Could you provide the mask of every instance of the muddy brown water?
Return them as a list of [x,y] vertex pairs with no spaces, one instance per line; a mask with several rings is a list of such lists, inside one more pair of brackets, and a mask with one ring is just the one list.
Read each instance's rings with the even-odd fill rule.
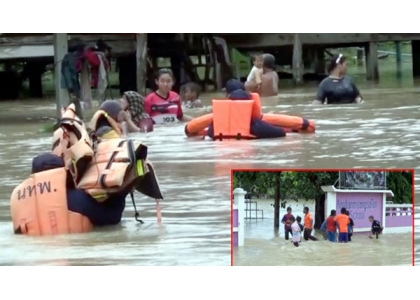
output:
[[[153,133],[132,135],[149,146],[149,157],[154,162],[165,198],[162,204],[163,222],[159,226],[156,221],[154,201],[138,195],[138,206],[145,222],[142,226],[134,221],[131,202],[127,200],[127,207],[121,225],[111,228],[104,228],[88,234],[36,238],[13,235],[9,209],[9,199],[12,189],[29,175],[32,157],[51,148],[51,135],[37,132],[43,126],[38,120],[40,116],[54,116],[55,105],[47,100],[39,101],[0,102],[0,164],[2,183],[0,187],[0,265],[230,265],[230,214],[229,189],[231,168],[338,168],[420,168],[420,153],[418,135],[420,128],[420,87],[410,78],[404,78],[400,81],[387,78],[376,84],[366,83],[361,76],[355,74],[366,101],[363,105],[327,106],[309,106],[317,87],[313,84],[300,88],[282,88],[280,96],[263,99],[263,110],[303,116],[315,120],[317,125],[317,134],[306,135],[292,134],[283,139],[267,140],[214,142],[205,140],[185,139],[182,123],[169,127],[157,127]],[[268,219],[257,225],[248,225],[256,228],[243,252],[235,251],[239,264],[310,264],[309,258],[298,262],[299,256],[279,261],[280,252],[288,251],[279,239],[274,241],[272,220]],[[353,254],[336,264],[357,264],[354,257],[360,251],[378,251],[383,256],[378,264],[410,264],[411,243],[406,235],[394,235],[369,250],[370,245],[364,240],[358,247],[354,242],[347,251]],[[317,262],[327,264],[328,256],[338,250],[320,244],[316,246],[312,245],[299,254],[320,252],[325,253]],[[13,114],[31,116],[31,120],[11,122]],[[208,104],[215,95],[202,95],[202,99]],[[417,187],[420,175],[415,175]],[[388,247],[395,242],[400,246]],[[188,113],[195,115],[201,113],[196,111]]]

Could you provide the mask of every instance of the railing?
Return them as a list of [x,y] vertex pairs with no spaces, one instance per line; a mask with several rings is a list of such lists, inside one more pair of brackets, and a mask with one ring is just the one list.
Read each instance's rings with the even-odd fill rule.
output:
[[[264,217],[263,211],[262,209],[258,209],[258,205],[256,201],[246,200],[245,203],[245,219],[263,219]],[[252,212],[255,212],[255,217],[252,217]],[[258,215],[259,211],[261,214],[261,216],[259,218]],[[256,206],[255,207],[253,210],[252,205]],[[249,217],[248,215],[249,212]]]
[[414,211],[413,213],[413,208],[411,204],[386,204],[385,213],[386,222],[385,225],[387,227],[405,227],[412,226],[413,217]]

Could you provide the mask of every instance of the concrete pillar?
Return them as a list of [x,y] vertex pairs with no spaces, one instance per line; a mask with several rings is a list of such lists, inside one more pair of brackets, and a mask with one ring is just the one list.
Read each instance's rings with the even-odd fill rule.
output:
[[244,246],[244,239],[245,241],[244,232],[244,224],[245,204],[245,199],[246,191],[241,188],[236,188],[234,191],[234,203],[237,207],[238,211],[238,246]]
[[56,103],[56,115],[59,120],[61,117],[61,108],[69,102],[69,97],[67,89],[61,89],[61,81],[62,77],[61,72],[62,61],[64,57],[68,52],[68,33],[53,33],[54,47],[54,67],[55,65],[54,72],[55,89]]

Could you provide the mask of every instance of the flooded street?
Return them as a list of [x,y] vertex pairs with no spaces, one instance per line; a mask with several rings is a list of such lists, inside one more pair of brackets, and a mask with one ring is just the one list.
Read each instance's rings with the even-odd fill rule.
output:
[[197,153],[207,152],[211,154],[214,150],[208,149],[208,143],[197,143],[184,139],[181,135],[184,127],[180,124],[178,128],[159,128],[149,135],[142,135],[143,140],[149,147],[149,156],[154,163],[165,198],[162,207],[163,220],[160,226],[156,223],[155,201],[137,194],[137,206],[145,223],[141,225],[135,221],[131,201],[127,199],[127,206],[121,226],[107,228],[87,234],[35,238],[14,235],[9,212],[9,199],[12,189],[30,173],[32,157],[51,148],[51,136],[47,134],[39,135],[36,131],[40,124],[29,124],[6,126],[2,123],[0,137],[0,153],[3,184],[0,189],[0,265],[43,265],[47,264],[60,265],[195,265],[230,265],[230,217],[229,194],[229,172],[222,170],[217,177],[218,168],[212,159],[197,159]]
[[[332,243],[324,240],[320,231],[316,230],[314,235],[320,241],[304,241],[303,237],[299,247],[295,247],[290,240],[285,242],[283,225],[280,226],[280,236],[274,233],[273,227],[274,221],[274,209],[271,205],[274,201],[258,200],[258,209],[264,209],[264,220],[245,220],[245,245],[234,249],[234,266],[241,266],[357,266],[390,266],[395,265],[412,266],[412,233],[396,234],[382,234],[379,239],[369,239],[368,234],[354,234],[351,242],[347,244]],[[295,210],[294,215],[303,217],[303,213]],[[281,209],[281,216],[286,213],[285,209]]]
[[[40,134],[41,123],[3,121],[0,116],[0,163],[2,183],[0,190],[0,265],[230,265],[230,168],[339,168],[367,167],[378,168],[414,168],[420,171],[420,143],[418,137],[420,126],[420,89],[411,78],[404,78],[401,82],[394,79],[384,79],[377,85],[360,81],[359,87],[365,99],[364,105],[326,106],[309,106],[316,91],[315,84],[296,89],[281,88],[281,96],[262,100],[263,110],[298,115],[315,120],[318,132],[309,135],[289,134],[285,139],[267,140],[215,142],[185,138],[183,123],[170,127],[157,127],[153,133],[132,136],[142,140],[149,148],[149,157],[154,163],[165,199],[162,205],[163,220],[160,226],[156,223],[154,200],[137,195],[138,207],[145,224],[139,225],[134,219],[131,201],[127,200],[127,206],[121,226],[103,229],[89,234],[34,238],[13,235],[9,209],[9,197],[13,188],[28,176],[33,156],[51,149],[51,134]],[[316,252],[334,254],[339,250],[343,253],[341,245],[303,243],[302,247],[295,249],[281,239],[275,239],[271,219],[262,221],[251,221],[247,226],[249,236],[245,247],[235,254],[239,259],[250,254],[255,258],[244,258],[243,262],[247,264],[361,264],[360,257],[356,260],[354,253],[366,252],[374,264],[388,265],[392,264],[407,265],[412,263],[407,251],[411,251],[411,235],[388,235],[376,242],[363,237],[355,237],[355,242],[348,246],[349,252],[334,261],[325,254],[317,256]],[[14,104],[12,110],[10,102],[0,102],[0,111],[32,112],[40,106],[54,117],[55,107],[44,100],[41,104],[28,101]],[[206,103],[210,103],[211,95],[204,95],[200,98]],[[313,253],[304,259],[299,258],[302,253]],[[420,178],[420,172],[415,176],[418,187]],[[272,217],[271,209],[267,207],[267,216]],[[280,252],[290,253],[290,257],[282,256]]]
[[420,266],[420,205],[416,205],[415,210],[415,229],[414,227],[415,235],[415,241],[414,258],[414,262],[415,266]]

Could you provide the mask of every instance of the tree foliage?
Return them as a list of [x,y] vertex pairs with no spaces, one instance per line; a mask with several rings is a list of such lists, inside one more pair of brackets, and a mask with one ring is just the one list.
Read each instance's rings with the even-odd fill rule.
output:
[[[280,197],[283,201],[282,206],[286,205],[284,200],[312,199],[317,200],[321,198],[324,193],[320,187],[324,185],[333,185],[338,179],[338,172],[289,172],[285,171],[280,173]],[[253,194],[263,194],[269,196],[270,198],[274,196],[274,189],[275,177],[280,172],[258,172],[239,171],[234,173],[233,178],[234,188],[241,187]],[[395,196],[391,200],[395,203],[412,203],[412,172],[387,172],[386,176],[388,189],[392,190]]]

